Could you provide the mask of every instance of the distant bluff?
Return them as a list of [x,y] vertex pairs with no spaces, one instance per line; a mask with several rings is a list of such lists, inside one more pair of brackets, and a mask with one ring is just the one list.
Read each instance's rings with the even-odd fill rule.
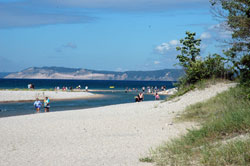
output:
[[33,67],[20,71],[21,72],[12,73],[4,77],[4,78],[8,78],[31,79],[71,79],[94,80],[135,80],[140,81],[138,80],[145,81],[177,81],[179,77],[181,77],[184,73],[184,71],[180,69],[167,69],[151,71],[127,71],[123,72],[107,71],[102,71],[76,68],[54,67]]

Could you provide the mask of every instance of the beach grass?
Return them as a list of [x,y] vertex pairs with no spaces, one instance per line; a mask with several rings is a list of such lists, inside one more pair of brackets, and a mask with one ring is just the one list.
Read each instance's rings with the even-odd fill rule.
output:
[[204,165],[214,166],[223,165],[233,165],[242,166],[249,165],[250,161],[250,138],[248,137],[247,139],[241,140],[228,141],[227,143],[223,143],[207,146],[209,147],[204,147],[201,152],[202,154],[201,163]]
[[140,158],[139,161],[142,162],[152,163],[153,161],[154,160],[150,157],[142,157],[144,158]]
[[[183,121],[192,121],[199,122],[202,126],[198,129],[190,129],[187,134],[164,144],[159,147],[152,152],[152,159],[158,166],[173,165],[250,165],[250,139],[249,135],[250,127],[250,101],[247,97],[246,89],[239,86],[232,88],[228,91],[222,93],[204,103],[199,103],[188,107],[180,117],[176,118],[176,121],[182,122]],[[244,139],[235,140],[232,138],[236,138],[242,135]]]

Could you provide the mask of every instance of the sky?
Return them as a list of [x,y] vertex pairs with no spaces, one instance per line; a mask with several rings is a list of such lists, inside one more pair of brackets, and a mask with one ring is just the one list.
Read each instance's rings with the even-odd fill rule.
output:
[[221,49],[218,45],[217,39],[229,38],[230,33],[221,30],[221,26],[211,14],[209,0],[114,0],[4,0],[0,0],[0,72],[11,72],[20,71],[26,68],[31,67],[53,66],[115,71],[142,70],[156,70],[170,68],[180,68],[174,64],[178,62],[175,55],[179,55],[175,47],[179,45],[179,40],[185,37],[185,31],[196,32],[196,37],[202,39],[201,52],[201,56],[204,57],[210,53],[218,53]]

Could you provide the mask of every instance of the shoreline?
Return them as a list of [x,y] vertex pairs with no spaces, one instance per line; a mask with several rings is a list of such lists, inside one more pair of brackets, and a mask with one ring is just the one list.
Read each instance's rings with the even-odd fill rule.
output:
[[99,94],[95,94],[87,92],[75,91],[70,92],[64,91],[51,91],[31,90],[0,90],[0,103],[14,103],[29,102],[33,102],[37,99],[35,98],[39,98],[39,100],[43,100],[46,96],[48,96],[50,100],[58,101],[71,100],[84,99],[97,98],[101,98],[105,96],[106,95]]
[[[74,98],[69,98],[71,99],[67,98],[63,98],[57,99],[50,98],[50,100],[57,101],[66,101],[75,100],[86,99],[101,98],[105,97],[105,95],[99,94],[95,94],[95,96],[84,97]],[[7,101],[0,101],[0,104],[15,103],[21,103],[30,102],[34,102],[35,100],[35,99],[33,100],[23,100]],[[44,99],[39,99],[40,101]]]

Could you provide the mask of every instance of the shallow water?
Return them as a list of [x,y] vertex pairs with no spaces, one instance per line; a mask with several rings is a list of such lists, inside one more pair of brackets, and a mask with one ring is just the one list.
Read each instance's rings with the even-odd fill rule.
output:
[[[127,87],[132,89],[133,88],[137,88],[140,90],[142,86],[155,86],[160,87],[165,85],[168,89],[173,87],[172,82],[150,81],[102,81],[86,80],[88,81],[82,80],[26,80],[0,79],[0,89],[4,89],[9,88],[7,89],[18,88],[26,88],[26,84],[31,83],[35,84],[36,89],[48,88],[52,88],[56,85],[61,87],[64,86],[76,86],[80,84],[83,88],[86,83],[90,89],[98,89],[107,90],[111,85],[115,87],[114,92],[110,91],[96,91],[91,93],[102,94],[106,96],[100,98],[80,99],[76,100],[56,101],[51,101],[51,112],[56,111],[60,111],[82,109],[97,107],[111,105],[115,104],[130,103],[134,102],[134,97],[139,93],[135,91],[128,92],[130,93],[125,93],[125,91],[115,91],[116,90],[123,90]],[[33,106],[33,102],[24,102],[20,103],[0,103],[0,117],[14,116],[19,115],[33,114],[36,112]],[[150,101],[154,100],[154,96],[151,94],[144,94],[144,101]],[[161,99],[163,99],[167,96],[161,96]],[[44,112],[43,108],[41,112]]]

